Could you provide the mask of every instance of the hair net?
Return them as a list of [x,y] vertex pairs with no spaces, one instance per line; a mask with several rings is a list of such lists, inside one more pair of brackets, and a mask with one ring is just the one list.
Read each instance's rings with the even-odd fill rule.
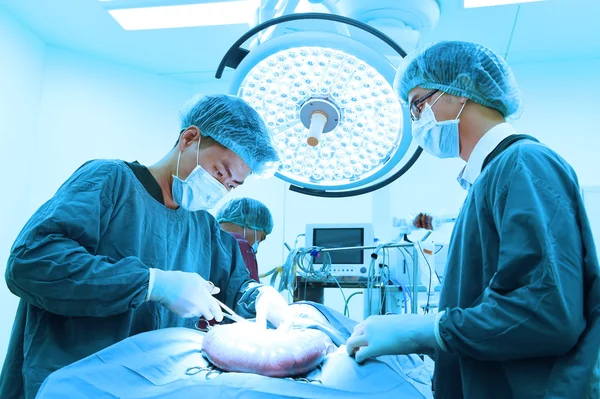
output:
[[272,143],[270,135],[264,122],[256,111],[243,100],[235,96],[218,94],[220,95],[197,95],[187,102],[181,113],[181,128],[184,129],[190,126],[198,127],[202,135],[210,137],[239,156],[256,175],[272,175],[277,168],[279,159],[275,148]]
[[257,200],[249,198],[233,199],[226,203],[218,212],[216,218],[219,223],[227,222],[232,223],[255,230],[264,231],[269,235],[272,231],[274,223],[269,209],[261,202]]
[[472,43],[455,41],[445,41],[436,43],[405,59],[396,76],[394,87],[403,101],[408,103],[408,93],[417,86],[427,89],[436,89],[455,96],[464,97],[482,105],[498,110],[506,118],[515,119],[519,116],[522,105],[521,93],[512,71],[503,58],[484,46]]

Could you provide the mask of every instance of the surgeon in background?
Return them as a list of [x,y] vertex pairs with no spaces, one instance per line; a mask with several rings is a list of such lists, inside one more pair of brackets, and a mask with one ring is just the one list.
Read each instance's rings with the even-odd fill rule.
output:
[[240,98],[225,95],[197,96],[184,107],[177,144],[156,164],[149,166],[117,160],[92,160],[81,166],[29,220],[17,238],[9,256],[5,277],[8,287],[20,300],[0,381],[0,399],[34,398],[45,377],[54,371],[138,333],[168,327],[193,327],[199,318],[222,320],[222,312],[213,294],[243,317],[254,317],[257,308],[263,309],[262,315],[277,326],[277,312],[284,312],[287,302],[271,287],[263,287],[251,279],[235,239],[221,229],[217,221],[205,210],[213,207],[223,196],[243,183],[250,174],[270,175],[277,164],[278,157],[264,123],[256,112]]
[[271,233],[274,225],[272,215],[266,205],[259,201],[251,198],[238,198],[231,200],[220,208],[216,215],[216,219],[222,229],[226,231],[235,237],[238,243],[247,268],[248,268],[251,278],[259,282],[259,274],[256,256],[259,244],[266,239],[267,235]]
[[397,75],[396,86],[400,96],[410,107],[413,137],[424,150],[439,158],[461,158],[467,163],[458,180],[469,192],[453,230],[437,315],[403,315],[373,316],[357,325],[347,344],[347,350],[360,362],[380,355],[435,352],[435,398],[600,398],[598,374],[594,372],[600,349],[600,287],[598,258],[575,171],[558,154],[533,137],[520,134],[506,121],[519,116],[522,102],[517,82],[505,60],[487,48],[477,44],[461,42],[440,42],[425,49],[410,59]]

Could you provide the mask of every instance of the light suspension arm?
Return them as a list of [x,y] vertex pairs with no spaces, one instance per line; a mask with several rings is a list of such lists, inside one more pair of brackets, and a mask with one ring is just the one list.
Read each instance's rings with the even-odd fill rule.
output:
[[358,28],[372,34],[386,43],[402,57],[406,57],[407,53],[394,41],[385,34],[369,25],[353,19],[339,15],[322,13],[300,13],[287,15],[269,20],[255,26],[239,38],[227,51],[218,66],[215,76],[219,80],[221,77],[226,66],[235,69],[243,59],[249,52],[249,50],[241,48],[241,45],[254,35],[270,27],[281,23],[293,21],[314,19],[327,20],[344,23]]

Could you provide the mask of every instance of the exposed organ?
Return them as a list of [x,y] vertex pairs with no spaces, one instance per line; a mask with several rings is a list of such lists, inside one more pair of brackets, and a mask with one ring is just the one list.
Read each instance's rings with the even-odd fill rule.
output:
[[326,354],[335,349],[331,340],[325,333],[314,329],[269,330],[259,327],[252,322],[214,326],[206,335],[203,342],[203,351],[208,360],[223,371],[253,373],[271,377],[287,377],[305,374],[313,370],[322,363]]

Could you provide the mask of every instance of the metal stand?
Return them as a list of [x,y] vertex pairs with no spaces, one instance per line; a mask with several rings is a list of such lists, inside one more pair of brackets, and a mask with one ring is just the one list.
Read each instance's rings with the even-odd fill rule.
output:
[[418,314],[418,297],[419,275],[419,254],[415,245],[413,245],[413,277],[412,286],[411,293],[412,291],[411,308],[411,313]]
[[[367,279],[362,277],[341,277],[337,279],[337,284],[334,279],[319,280],[307,279],[302,276],[296,276],[296,288],[294,292],[294,301],[307,300],[323,304],[324,297],[324,288],[367,288]],[[419,307],[418,303],[419,271],[419,252],[414,243],[403,242],[386,245],[382,248],[397,248],[404,247],[413,249],[413,270],[410,287],[411,287],[411,313],[417,314]],[[359,246],[357,247],[323,248],[318,252],[327,252],[374,249],[378,248],[378,246]],[[380,282],[372,288],[376,288],[385,289]]]

